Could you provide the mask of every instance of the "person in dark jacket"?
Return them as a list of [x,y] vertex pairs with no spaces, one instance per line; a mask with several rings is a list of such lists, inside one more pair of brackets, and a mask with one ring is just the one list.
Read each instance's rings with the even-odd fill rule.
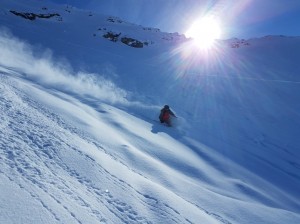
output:
[[176,117],[177,116],[173,113],[168,105],[165,105],[161,110],[159,117],[161,123],[165,123],[169,126],[171,126],[171,116],[172,116]]

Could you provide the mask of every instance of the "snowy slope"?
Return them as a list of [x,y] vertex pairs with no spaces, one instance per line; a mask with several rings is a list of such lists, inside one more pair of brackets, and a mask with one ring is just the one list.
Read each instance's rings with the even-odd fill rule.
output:
[[[1,81],[1,113],[2,117],[1,138],[1,190],[1,198],[3,203],[1,207],[1,223],[8,223],[134,223],[152,222],[159,223],[161,219],[177,220],[175,222],[185,222],[189,219],[215,223],[215,220],[195,206],[158,183],[153,178],[164,180],[162,177],[152,176],[158,170],[152,165],[165,166],[151,156],[144,152],[140,152],[133,144],[120,134],[120,127],[114,127],[106,119],[98,117],[101,113],[117,114],[122,120],[129,120],[135,119],[106,105],[102,105],[101,112],[87,111],[87,106],[83,105],[74,98],[36,87],[29,83],[2,76]],[[95,136],[88,136],[89,131],[85,132],[64,121],[58,114],[67,114],[73,114],[72,123],[83,123],[87,130],[92,129]],[[134,157],[140,158],[146,162],[142,165],[145,172],[130,165]],[[133,153],[130,163],[116,153],[121,150]],[[164,144],[171,143],[178,148],[178,143],[172,139],[165,138]],[[147,125],[142,123],[136,127],[140,129]],[[163,172],[158,172],[162,175],[167,175],[168,168]],[[175,207],[171,204],[181,204],[181,209]],[[46,97],[47,105],[40,104]],[[151,138],[163,138],[157,136]],[[135,163],[143,163],[142,160]],[[75,114],[70,112],[76,110]]]
[[[31,1],[27,4],[17,1],[4,0],[1,7],[0,59],[1,121],[0,164],[1,188],[0,223],[296,223],[300,222],[299,186],[300,182],[299,101],[300,78],[297,63],[300,53],[300,37],[269,37],[247,40],[249,44],[234,48],[230,47],[235,40],[220,41],[217,48],[207,52],[202,52],[194,48],[188,40],[177,34],[166,34],[156,29],[139,26],[114,18],[80,10],[67,6],[55,6],[42,1]],[[176,128],[167,128],[157,123],[157,113],[164,103],[169,103],[179,117]],[[108,30],[149,44],[139,48],[130,47],[120,41],[113,42],[103,37]],[[49,19],[38,18],[32,21],[13,14],[10,10],[39,14],[56,13],[60,15]]]

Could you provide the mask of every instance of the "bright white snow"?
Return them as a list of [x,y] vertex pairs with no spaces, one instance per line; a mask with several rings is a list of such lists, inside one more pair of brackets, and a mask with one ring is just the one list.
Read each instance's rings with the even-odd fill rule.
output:
[[[189,41],[177,34],[169,34],[124,22],[111,23],[105,16],[83,11],[67,6],[55,6],[42,1],[31,1],[24,3],[17,1],[3,0],[0,13],[0,117],[0,223],[181,223],[300,223],[300,150],[299,134],[300,130],[300,69],[297,65],[300,54],[300,37],[268,37],[248,40],[249,44],[238,48],[230,48],[230,41],[220,41],[218,48],[208,52],[200,52],[192,48]],[[114,43],[102,37],[105,28],[123,35],[152,43],[142,49],[133,48],[118,42]],[[161,125],[157,118],[160,108],[168,103],[178,116],[176,127],[170,128]],[[62,19],[38,19],[31,21],[12,14],[10,10],[37,13],[59,13]]]

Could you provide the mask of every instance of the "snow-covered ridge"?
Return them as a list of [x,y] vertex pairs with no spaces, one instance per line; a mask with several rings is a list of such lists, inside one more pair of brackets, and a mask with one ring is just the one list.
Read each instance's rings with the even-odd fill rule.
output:
[[[180,35],[176,33],[171,34],[162,32],[158,29],[154,28],[150,28],[144,27],[127,22],[117,17],[109,16],[104,16],[93,13],[89,11],[80,11],[84,17],[84,20],[81,20],[81,23],[89,23],[89,17],[94,17],[98,20],[98,24],[102,24],[103,25],[98,25],[98,29],[86,35],[91,35],[91,34],[95,37],[103,37],[111,41],[115,42],[119,42],[135,48],[142,48],[146,46],[149,46],[161,41],[170,42],[182,42],[186,41],[185,35]],[[67,18],[71,19],[73,15],[76,15],[76,9],[68,5],[63,7],[57,6],[53,8],[50,6],[44,6],[37,8],[30,7],[30,11],[25,11],[15,10],[16,6],[9,9],[9,12],[24,19],[30,20],[32,21],[38,19],[49,19],[54,18],[58,21],[67,23],[68,19]]]

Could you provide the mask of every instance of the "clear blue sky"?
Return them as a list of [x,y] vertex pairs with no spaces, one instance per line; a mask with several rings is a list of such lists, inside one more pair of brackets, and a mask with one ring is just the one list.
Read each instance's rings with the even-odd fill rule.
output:
[[300,0],[200,0],[107,0],[49,0],[61,4],[69,4],[81,8],[90,10],[109,15],[117,16],[127,21],[141,25],[159,28],[163,31],[184,33],[192,22],[203,15],[208,14],[213,14],[222,21],[223,33],[223,39],[234,37],[244,38],[259,37],[267,35],[279,35],[300,36]]

